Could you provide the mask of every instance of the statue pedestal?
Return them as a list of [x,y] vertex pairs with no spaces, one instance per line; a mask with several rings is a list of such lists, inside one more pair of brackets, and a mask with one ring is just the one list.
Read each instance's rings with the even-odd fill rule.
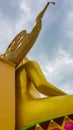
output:
[[0,130],[15,130],[15,65],[13,64],[8,62],[1,59],[0,60]]

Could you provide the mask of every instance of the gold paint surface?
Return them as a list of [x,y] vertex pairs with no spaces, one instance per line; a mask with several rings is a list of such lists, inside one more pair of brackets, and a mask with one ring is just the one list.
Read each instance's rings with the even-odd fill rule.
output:
[[[68,95],[62,91],[58,89],[53,85],[52,85],[47,81],[42,72],[40,69],[39,65],[34,61],[29,61],[23,65],[16,70],[16,126],[17,128],[21,128],[28,125],[38,121],[45,120],[49,118],[52,118],[60,116],[72,114],[73,112],[73,95]],[[30,94],[29,88],[31,87],[31,90],[34,95],[34,92],[31,86],[33,83],[33,85],[34,88],[45,95],[49,96],[45,98],[41,98],[39,97],[37,98],[32,96],[32,94]]]
[[0,59],[0,130],[15,130],[15,69],[14,65],[11,64],[7,62]]

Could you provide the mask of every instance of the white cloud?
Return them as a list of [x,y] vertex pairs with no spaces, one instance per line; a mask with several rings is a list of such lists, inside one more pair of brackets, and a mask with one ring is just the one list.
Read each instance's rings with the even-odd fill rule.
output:
[[64,17],[62,21],[61,28],[62,32],[65,37],[66,38],[70,40],[73,40],[73,1],[71,0],[72,1],[66,0],[64,2],[64,6],[63,11],[64,9],[63,13],[64,11]]
[[41,65],[43,69],[43,71],[48,81],[50,82],[61,89],[67,92],[67,93],[71,93],[69,94],[73,93],[73,89],[71,89],[73,81],[72,82],[73,68],[73,58],[63,50],[60,49],[57,53],[57,57],[52,61],[48,62],[47,60],[43,66],[41,63]]
[[25,26],[26,29],[29,28],[30,25],[29,24],[30,20],[31,22],[33,18],[32,12],[31,14],[31,9],[27,3],[28,2],[26,2],[22,0],[20,3],[20,8],[21,12],[20,10],[20,16],[17,22],[16,27],[17,30],[20,30],[20,28],[24,28]]
[[68,81],[64,84],[60,86],[60,88],[69,94],[73,94],[73,81],[71,80],[69,81]]
[[3,52],[7,47],[8,42],[7,44],[7,42],[11,39],[12,33],[12,27],[10,25],[10,21],[7,20],[7,21],[3,18],[1,14],[0,15],[0,52]]
[[62,29],[67,37],[67,38],[72,39],[73,39],[73,11],[69,11],[66,16],[65,20],[63,22]]

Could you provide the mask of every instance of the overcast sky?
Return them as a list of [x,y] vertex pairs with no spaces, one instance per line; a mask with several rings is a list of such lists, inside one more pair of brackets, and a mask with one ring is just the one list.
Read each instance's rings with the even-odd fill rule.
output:
[[[43,23],[42,29],[40,34],[35,44],[27,56],[30,59],[36,60],[40,65],[44,74],[49,82],[50,82],[56,86],[70,94],[73,94],[73,0],[54,0],[56,4],[55,6],[51,5],[47,10],[45,15],[44,15],[42,23]],[[26,32],[30,32],[35,24],[35,20],[37,15],[43,8],[47,2],[49,0],[0,0],[0,53],[3,53],[6,49],[9,44],[16,34],[22,30],[25,29],[28,31]]]

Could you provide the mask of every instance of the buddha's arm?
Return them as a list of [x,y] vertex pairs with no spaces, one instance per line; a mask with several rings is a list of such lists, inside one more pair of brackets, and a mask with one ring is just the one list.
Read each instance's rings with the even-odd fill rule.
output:
[[37,90],[45,95],[50,96],[55,96],[66,95],[66,93],[61,90],[57,88],[46,80],[46,79],[39,66],[37,63],[38,62],[33,61],[29,61],[24,65],[26,70],[26,71],[28,75],[28,76],[33,83]]
[[29,100],[36,98],[40,98],[40,94],[36,89],[34,85],[29,78],[26,72],[24,64],[23,66],[21,66],[18,68],[17,69],[15,73],[15,80],[16,86],[15,84],[16,88],[16,104],[20,104],[21,101],[23,101],[23,103],[27,102]]

